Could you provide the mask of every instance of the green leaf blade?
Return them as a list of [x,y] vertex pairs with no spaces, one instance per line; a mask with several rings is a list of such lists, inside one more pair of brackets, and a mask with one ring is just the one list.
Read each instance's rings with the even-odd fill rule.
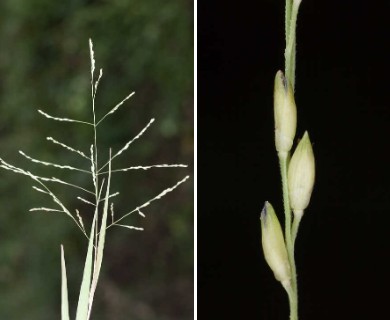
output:
[[69,313],[68,293],[67,282],[67,278],[65,261],[63,245],[61,245],[61,282],[62,286],[61,287],[61,320],[70,320]]
[[76,320],[87,320],[88,316],[89,298],[90,289],[91,283],[91,277],[93,265],[93,242],[95,230],[95,225],[97,217],[97,211],[95,213],[91,229],[89,241],[87,254],[84,268],[83,277],[79,297],[76,315]]
[[88,320],[90,317],[93,300],[100,274],[101,267],[103,259],[103,252],[105,244],[106,231],[107,225],[107,220],[109,208],[110,189],[111,173],[111,149],[110,152],[110,159],[108,163],[109,165],[108,177],[105,197],[103,211],[103,215],[101,221],[101,225],[99,234],[99,238],[97,248],[97,252],[94,271],[91,288],[89,297],[89,301],[90,309],[88,313]]

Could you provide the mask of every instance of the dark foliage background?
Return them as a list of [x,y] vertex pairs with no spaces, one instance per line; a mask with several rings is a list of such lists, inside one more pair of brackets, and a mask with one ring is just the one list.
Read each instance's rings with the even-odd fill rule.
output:
[[[298,109],[298,138],[308,129],[314,146],[317,168],[316,184],[310,205],[303,219],[296,246],[300,294],[300,319],[367,319],[382,318],[387,312],[390,263],[389,220],[390,191],[388,184],[390,174],[388,163],[390,109],[388,95],[389,54],[388,17],[389,1],[321,1],[303,0],[298,21],[296,98]],[[200,1],[198,10],[198,93],[199,156],[198,223],[198,313],[200,319],[288,319],[288,302],[285,294],[266,264],[261,252],[259,215],[265,199],[275,206],[278,216],[283,220],[279,172],[273,134],[273,82],[276,71],[284,67],[284,0],[234,2],[218,1]]]
[[[115,205],[117,214],[124,213],[151,198],[192,171],[193,147],[193,2],[185,0],[147,0],[71,0],[62,2],[47,0],[5,0],[0,2],[0,134],[0,156],[10,162],[42,174],[42,168],[33,166],[18,155],[19,148],[38,158],[75,165],[77,161],[72,154],[46,142],[45,137],[50,136],[84,150],[88,150],[92,136],[89,128],[47,120],[37,113],[37,109],[42,109],[53,115],[81,119],[91,119],[90,74],[88,37],[94,40],[97,67],[105,69],[97,97],[97,112],[100,117],[133,90],[137,93],[124,107],[106,121],[98,138],[102,149],[111,145],[115,151],[137,134],[152,117],[156,118],[155,125],[114,165],[118,167],[162,163],[189,163],[189,169],[164,169],[116,174],[114,188],[122,192]],[[109,231],[102,279],[98,288],[93,319],[193,319],[193,190],[191,181],[144,211],[146,219],[129,218],[126,223],[146,228],[141,233],[124,229],[113,229]],[[86,248],[86,240],[65,215],[29,213],[28,208],[49,205],[50,200],[32,190],[30,180],[1,170],[0,187],[0,319],[59,319],[60,305],[60,243],[64,244],[67,262],[72,311],[76,306]],[[76,207],[88,218],[90,209],[77,200],[74,191],[58,187],[57,191],[72,208]],[[88,177],[66,173],[66,179],[89,185]]]

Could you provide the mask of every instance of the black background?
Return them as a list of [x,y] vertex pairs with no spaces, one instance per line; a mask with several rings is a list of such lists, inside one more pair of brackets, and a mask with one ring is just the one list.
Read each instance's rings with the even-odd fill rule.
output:
[[[316,183],[311,202],[303,218],[296,246],[296,255],[300,295],[300,319],[378,319],[388,317],[389,304],[390,242],[390,176],[388,152],[390,148],[390,90],[389,83],[390,1],[303,0],[298,20],[296,98],[298,113],[297,137],[301,137],[305,130],[309,131],[316,158]],[[273,136],[273,82],[276,71],[284,68],[284,0],[217,1],[198,1],[198,277],[198,319],[288,319],[288,300],[282,286],[275,280],[261,253],[259,215],[265,199],[273,204],[281,221],[283,217],[279,171]]]

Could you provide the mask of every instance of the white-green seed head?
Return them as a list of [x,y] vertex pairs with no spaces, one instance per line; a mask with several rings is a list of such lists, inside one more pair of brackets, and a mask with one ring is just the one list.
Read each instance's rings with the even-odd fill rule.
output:
[[291,278],[291,272],[287,252],[281,227],[272,205],[268,202],[266,202],[262,211],[260,219],[261,220],[262,240],[262,245],[265,259],[273,272],[276,279],[284,284],[289,282]]
[[275,129],[275,146],[278,153],[286,155],[291,150],[296,132],[297,114],[293,91],[290,84],[285,76],[284,76],[282,71],[278,71],[275,78],[274,95],[274,107]]
[[306,209],[310,201],[315,179],[315,161],[312,147],[308,133],[306,132],[299,143],[291,159],[288,170],[288,182],[290,202],[291,208],[295,211],[302,211]]

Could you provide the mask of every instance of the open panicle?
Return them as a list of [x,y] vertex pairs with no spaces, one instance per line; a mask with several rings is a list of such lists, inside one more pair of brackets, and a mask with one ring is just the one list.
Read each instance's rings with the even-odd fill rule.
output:
[[[31,212],[64,213],[74,222],[88,240],[88,245],[76,314],[76,320],[90,320],[95,293],[98,283],[102,265],[107,229],[114,226],[132,230],[140,231],[144,228],[118,223],[135,211],[141,216],[145,217],[141,210],[170,192],[189,179],[188,175],[171,187],[166,188],[156,196],[115,221],[114,214],[114,206],[112,199],[120,193],[110,191],[112,172],[124,172],[132,170],[145,170],[163,168],[187,168],[186,164],[160,164],[143,166],[141,165],[118,169],[112,168],[112,161],[128,149],[130,145],[144,134],[155,120],[153,117],[142,130],[133,138],[126,143],[120,150],[113,154],[109,148],[109,159],[103,166],[99,165],[100,154],[105,153],[98,144],[97,126],[107,117],[112,115],[134,95],[133,91],[102,116],[99,121],[96,120],[95,99],[99,84],[103,74],[103,70],[99,68],[99,75],[95,82],[94,77],[96,63],[92,40],[89,38],[89,45],[91,69],[91,102],[93,118],[91,122],[63,117],[55,117],[41,110],[37,111],[47,119],[66,123],[74,123],[85,124],[93,127],[93,137],[89,149],[89,155],[52,137],[48,137],[45,139],[80,157],[88,161],[88,170],[65,164],[61,164],[35,159],[22,151],[18,152],[32,163],[64,170],[69,170],[90,175],[89,186],[83,186],[54,177],[39,176],[19,167],[12,165],[0,158],[0,168],[29,177],[35,182],[33,189],[50,197],[55,206],[54,208],[42,206],[30,209]],[[64,203],[48,186],[52,183],[58,184],[72,188],[82,193],[76,195],[76,199],[87,205],[87,210],[93,211],[93,217],[91,225],[85,226],[82,215],[78,209],[69,209]],[[62,290],[61,299],[62,303],[61,314],[61,320],[69,320],[69,314],[68,293],[64,250],[61,245],[61,258]],[[111,216],[111,225],[107,223],[108,215]],[[103,171],[107,166],[109,170]]]

